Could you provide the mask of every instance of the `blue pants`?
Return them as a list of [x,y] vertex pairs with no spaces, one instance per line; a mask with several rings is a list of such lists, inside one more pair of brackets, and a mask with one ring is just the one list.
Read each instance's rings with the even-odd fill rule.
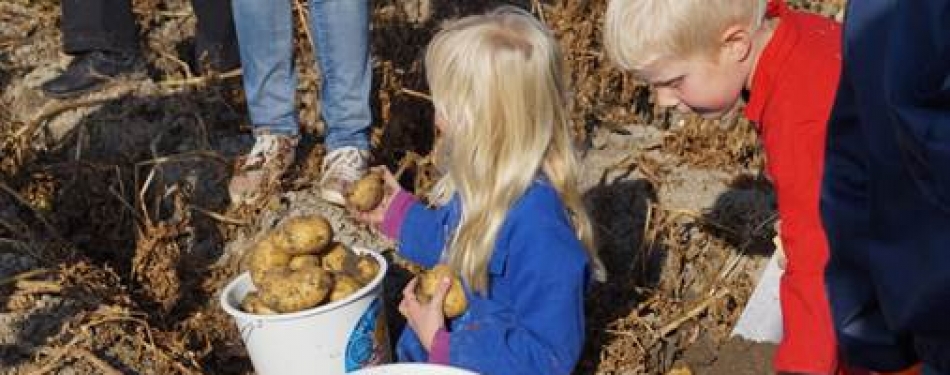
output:
[[[310,0],[310,28],[316,44],[315,49],[322,77],[322,110],[327,125],[326,146],[330,150],[348,146],[368,149],[368,130],[372,118],[369,100],[371,85],[371,63],[369,53],[369,0]],[[299,129],[295,106],[295,95],[297,87],[297,76],[294,68],[293,29],[293,12],[291,0],[232,0],[233,9],[243,70],[243,80],[251,121],[256,131],[263,130],[274,133],[298,135]]]

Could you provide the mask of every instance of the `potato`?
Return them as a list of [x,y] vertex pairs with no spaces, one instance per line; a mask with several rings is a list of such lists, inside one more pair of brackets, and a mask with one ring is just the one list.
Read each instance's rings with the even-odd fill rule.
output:
[[332,278],[328,273],[318,268],[309,268],[298,271],[292,271],[288,269],[268,271],[264,273],[258,286],[261,299],[265,304],[272,307],[280,313],[287,313],[299,311],[317,306],[325,299],[330,292],[332,284]]
[[320,257],[316,255],[298,255],[292,257],[288,265],[291,270],[296,271],[308,268],[320,268]]
[[347,197],[347,204],[359,211],[371,211],[379,205],[383,197],[383,189],[384,181],[382,176],[378,173],[370,173],[367,174],[361,179],[356,182],[353,186]]
[[467,308],[467,300],[460,280],[447,265],[441,264],[431,269],[420,274],[415,291],[417,296],[421,302],[428,303],[437,289],[440,282],[443,278],[448,277],[452,279],[452,284],[443,303],[443,312],[447,318],[454,318],[461,315]]
[[667,375],[692,375],[693,373],[691,369],[689,367],[685,366],[680,366],[682,367],[678,367],[671,369],[668,373],[667,371]]
[[289,240],[279,227],[267,233],[262,241],[268,241],[275,248],[281,251],[289,254],[289,250],[291,247]]
[[265,237],[249,250],[246,266],[251,273],[252,279],[256,284],[264,272],[271,270],[282,269],[287,267],[291,260],[291,255],[278,249],[268,237]]
[[272,315],[277,314],[277,312],[265,304],[261,299],[257,292],[249,292],[245,297],[241,304],[241,307],[243,311],[253,314],[262,315]]
[[353,260],[349,259],[354,256],[351,250],[350,250],[344,245],[340,243],[335,243],[328,248],[330,248],[322,257],[322,265],[325,270],[335,272],[343,272],[347,269],[347,265]]
[[337,301],[345,298],[352,294],[361,288],[362,286],[357,280],[344,274],[337,274],[334,278],[334,284],[332,292],[330,296],[330,301]]
[[314,254],[318,253],[324,249],[330,242],[333,236],[333,230],[329,222],[323,217],[314,215],[297,217],[288,220],[277,230],[287,246],[283,250],[293,255]]
[[364,284],[371,282],[376,276],[380,268],[376,260],[371,255],[359,255],[356,264],[355,277]]

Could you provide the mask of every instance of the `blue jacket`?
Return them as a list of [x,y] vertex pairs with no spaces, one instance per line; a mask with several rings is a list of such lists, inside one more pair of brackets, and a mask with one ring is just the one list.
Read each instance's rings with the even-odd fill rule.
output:
[[[539,181],[532,184],[523,196],[513,204],[498,235],[488,269],[490,277],[488,295],[473,294],[466,286],[469,308],[464,314],[449,323],[449,356],[451,365],[490,375],[547,375],[570,374],[580,356],[585,332],[584,295],[589,278],[588,258],[570,223],[565,209],[556,192],[548,183]],[[459,220],[460,202],[457,197],[447,205],[432,210],[418,203],[409,208],[401,227],[398,242],[401,254],[408,259],[428,268],[439,262],[444,247]],[[426,362],[428,355],[413,331],[407,327],[400,337],[396,350],[399,361]]]
[[950,0],[849,0],[844,32],[844,67],[838,94],[829,127],[821,206],[831,251],[826,277],[838,338],[848,362],[877,371],[893,371],[922,360],[940,371],[950,373],[950,198]]

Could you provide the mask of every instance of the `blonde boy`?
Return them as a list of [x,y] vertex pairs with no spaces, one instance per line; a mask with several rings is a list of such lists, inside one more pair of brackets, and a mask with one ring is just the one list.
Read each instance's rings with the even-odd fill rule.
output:
[[656,89],[658,104],[714,119],[733,110],[744,94],[750,95],[743,113],[756,124],[767,154],[767,171],[775,186],[781,223],[780,235],[787,258],[787,265],[781,283],[784,335],[775,355],[774,368],[781,373],[831,374],[838,370],[838,353],[822,274],[828,257],[828,246],[819,216],[819,190],[824,158],[826,127],[839,79],[840,59],[840,25],[828,19],[787,9],[783,1],[749,0],[612,0],[608,8],[604,27],[606,48],[613,60],[622,68],[632,71]]

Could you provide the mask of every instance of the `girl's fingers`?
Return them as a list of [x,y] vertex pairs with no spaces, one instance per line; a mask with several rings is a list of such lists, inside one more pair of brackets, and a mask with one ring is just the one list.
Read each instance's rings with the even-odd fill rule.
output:
[[372,172],[380,174],[382,176],[384,183],[387,187],[399,186],[394,176],[390,170],[386,166],[380,165],[369,168]]
[[392,173],[388,168],[382,167],[381,173],[384,180],[385,185],[393,191],[395,191],[401,187],[395,177]]
[[414,301],[416,298],[415,293],[415,289],[418,282],[418,277],[414,277],[408,282],[406,286],[403,290],[403,294],[404,298],[408,298],[411,297]]
[[441,310],[443,303],[448,292],[451,287],[452,282],[450,278],[444,277],[439,283],[438,287],[433,295],[433,297],[428,306],[431,308]]
[[415,310],[415,309],[418,304],[414,290],[417,283],[417,277],[411,280],[402,291],[403,296],[402,300],[399,305],[399,310],[402,315],[408,318],[411,312]]
[[418,277],[414,277],[406,286],[403,290],[402,295],[403,293],[403,300],[408,302],[411,306],[419,305],[418,299],[415,293],[415,289],[418,282]]
[[399,303],[398,308],[399,313],[405,317],[409,317],[408,313],[409,309],[408,305],[408,301],[406,298],[402,298],[404,299]]

